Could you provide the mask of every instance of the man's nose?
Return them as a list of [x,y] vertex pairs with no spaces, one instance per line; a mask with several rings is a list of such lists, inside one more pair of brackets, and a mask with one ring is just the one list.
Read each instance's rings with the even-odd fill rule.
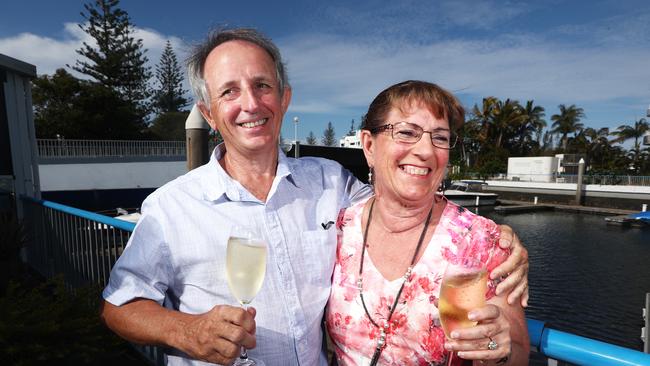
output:
[[248,112],[254,112],[258,109],[259,105],[259,98],[254,89],[252,88],[245,88],[242,92],[240,101],[242,109]]

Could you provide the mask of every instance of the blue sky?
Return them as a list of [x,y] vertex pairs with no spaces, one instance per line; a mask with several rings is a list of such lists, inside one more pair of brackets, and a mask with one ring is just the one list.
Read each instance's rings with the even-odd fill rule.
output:
[[[435,82],[457,94],[468,109],[488,95],[522,101],[533,99],[545,108],[547,123],[561,104],[574,104],[585,109],[585,126],[614,128],[645,116],[650,100],[650,1],[603,0],[583,1],[560,0],[536,1],[294,1],[153,1],[122,0],[120,6],[128,12],[153,64],[157,63],[166,39],[171,40],[179,57],[183,58],[188,46],[203,38],[209,29],[223,25],[255,27],[270,36],[279,46],[287,63],[294,97],[285,119],[282,134],[288,141],[294,138],[293,116],[299,116],[299,138],[303,139],[311,131],[320,138],[328,121],[332,121],[339,137],[348,131],[352,118],[357,124],[374,96],[388,85],[407,79],[421,79]],[[4,2],[0,16],[0,53],[37,65],[38,74],[50,74],[56,69],[77,60],[76,51],[86,36],[75,24],[82,22],[83,1],[22,0]]]

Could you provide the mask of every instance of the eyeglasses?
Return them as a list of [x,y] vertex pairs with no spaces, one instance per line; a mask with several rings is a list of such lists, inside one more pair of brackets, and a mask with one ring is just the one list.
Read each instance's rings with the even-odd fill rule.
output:
[[431,141],[434,147],[450,150],[454,148],[458,139],[457,135],[453,134],[448,130],[444,129],[429,131],[424,131],[419,125],[406,122],[399,122],[395,124],[386,124],[369,130],[373,134],[388,130],[391,130],[391,136],[393,140],[401,143],[412,144],[417,143],[421,138],[424,133],[429,133],[431,137]]

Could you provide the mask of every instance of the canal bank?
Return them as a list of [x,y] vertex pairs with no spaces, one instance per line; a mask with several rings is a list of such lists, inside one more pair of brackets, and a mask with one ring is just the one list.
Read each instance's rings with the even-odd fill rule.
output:
[[509,181],[489,180],[485,190],[499,194],[499,200],[518,201],[530,203],[534,202],[537,196],[537,204],[548,204],[591,207],[626,210],[633,212],[641,212],[644,204],[650,208],[650,187],[646,186],[592,185],[583,185],[580,200],[581,205],[576,205],[576,197],[577,183],[552,183]]

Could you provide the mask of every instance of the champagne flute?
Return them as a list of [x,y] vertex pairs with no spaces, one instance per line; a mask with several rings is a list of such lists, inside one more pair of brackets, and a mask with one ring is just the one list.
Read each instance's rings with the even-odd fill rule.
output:
[[[255,229],[237,226],[233,226],[227,246],[226,271],[227,282],[232,293],[242,306],[244,310],[257,294],[263,283],[266,270],[267,245],[260,235]],[[242,345],[240,357],[232,364],[236,366],[265,365],[262,361],[253,359],[248,357],[246,349]]]
[[[485,306],[485,295],[487,291],[487,265],[478,258],[466,254],[466,248],[459,248],[460,255],[449,262],[443,275],[438,307],[440,319],[446,337],[450,339],[451,332],[457,329],[466,328],[475,326],[477,322],[468,319],[468,312],[473,309]],[[449,355],[448,365],[451,365],[453,353]]]

